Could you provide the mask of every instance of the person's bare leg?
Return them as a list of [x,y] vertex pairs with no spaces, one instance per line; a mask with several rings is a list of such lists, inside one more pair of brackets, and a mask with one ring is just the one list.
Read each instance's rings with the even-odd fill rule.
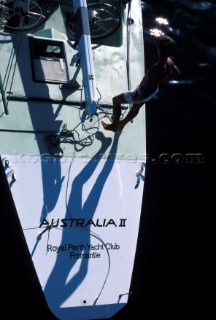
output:
[[121,130],[123,129],[126,124],[134,118],[136,117],[139,112],[139,109],[142,107],[143,103],[138,103],[140,104],[133,104],[131,108],[128,113],[124,119],[119,121],[118,125],[118,129]]
[[103,121],[101,123],[103,127],[105,130],[109,130],[114,132],[118,130],[119,129],[118,127],[119,121],[121,114],[121,104],[126,103],[126,101],[124,97],[124,95],[123,93],[114,97],[113,98],[113,119],[112,124],[108,124]]

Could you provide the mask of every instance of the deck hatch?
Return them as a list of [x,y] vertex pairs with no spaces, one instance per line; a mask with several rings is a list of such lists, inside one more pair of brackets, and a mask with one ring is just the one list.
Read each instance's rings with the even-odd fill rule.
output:
[[63,41],[59,41],[50,39],[37,38],[33,37],[29,37],[30,52],[32,69],[33,80],[38,82],[61,83],[65,83],[69,80],[68,73],[68,69],[65,50],[64,43]]

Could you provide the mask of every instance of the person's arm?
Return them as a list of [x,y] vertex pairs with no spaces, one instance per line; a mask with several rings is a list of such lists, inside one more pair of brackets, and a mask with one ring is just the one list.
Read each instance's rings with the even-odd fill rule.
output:
[[180,75],[180,71],[173,61],[172,60],[171,67],[171,72],[170,72],[173,78],[179,77]]
[[163,85],[167,84],[168,81],[171,80],[175,79],[180,76],[180,71],[174,62],[171,58],[168,58],[168,63],[170,67],[170,73],[165,77],[164,77],[160,83],[160,86]]
[[174,62],[171,58],[168,58],[167,61],[170,67],[170,72],[169,74],[170,78],[175,78],[180,76],[180,72],[178,68]]

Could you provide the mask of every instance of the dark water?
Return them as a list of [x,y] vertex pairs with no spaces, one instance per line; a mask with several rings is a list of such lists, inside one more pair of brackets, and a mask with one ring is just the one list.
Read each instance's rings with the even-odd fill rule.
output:
[[[136,319],[187,318],[209,318],[211,313],[215,315],[215,272],[216,268],[215,251],[215,158],[216,99],[215,92],[216,52],[216,1],[194,1],[190,0],[158,1],[150,0],[143,2],[143,15],[145,44],[146,66],[150,66],[156,60],[156,39],[149,35],[149,29],[156,27],[155,18],[159,16],[167,18],[170,23],[168,27],[163,27],[161,30],[175,39],[178,44],[173,58],[182,73],[176,84],[170,84],[159,94],[158,98],[148,103],[146,107],[147,137],[147,153],[149,157],[146,174],[143,207],[137,256],[131,290],[141,290],[130,297],[130,303],[122,312],[123,318],[118,315],[113,319],[132,319],[135,309],[141,313]],[[188,157],[190,153],[200,154],[200,161],[189,161]],[[167,162],[159,161],[160,155],[165,153]]]
[[[173,57],[181,72],[178,82],[170,84],[152,101],[146,105],[147,142],[147,152],[149,159],[147,164],[143,206],[137,252],[131,290],[128,305],[115,316],[115,320],[177,318],[210,318],[209,314],[215,315],[215,242],[215,153],[215,127],[216,120],[215,85],[214,77],[216,70],[216,1],[162,0],[151,0],[143,2],[143,15],[146,63],[146,68],[156,60],[156,39],[149,35],[149,29],[157,26],[155,19],[158,15],[168,19],[170,24],[162,30],[177,41],[176,51]],[[11,308],[3,307],[9,317],[25,319],[55,319],[50,313],[41,294],[37,280],[30,272],[32,265],[30,260],[23,258],[24,239],[16,234],[18,221],[14,212],[13,202],[4,211],[11,215],[10,236],[12,240],[8,241],[5,235],[2,241],[2,259],[9,261],[1,277],[7,281],[2,293]],[[190,153],[199,154],[199,158],[190,159]],[[18,243],[22,244],[22,253],[20,252]],[[3,223],[2,229],[9,227]],[[8,245],[13,247],[8,250]],[[11,252],[8,257],[6,252]]]

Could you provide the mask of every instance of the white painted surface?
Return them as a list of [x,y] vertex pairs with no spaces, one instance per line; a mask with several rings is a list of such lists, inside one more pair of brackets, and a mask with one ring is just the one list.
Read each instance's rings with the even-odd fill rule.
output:
[[[143,181],[136,190],[136,174],[140,169],[140,162],[110,159],[67,158],[63,163],[59,160],[50,156],[45,160],[38,157],[31,159],[27,156],[19,157],[7,155],[2,157],[9,160],[10,167],[16,174],[17,179],[11,187],[12,194],[32,259],[40,282],[51,311],[62,319],[68,319],[69,314],[72,320],[74,314],[79,319],[98,318],[98,309],[106,307],[106,312],[110,317],[113,312],[127,303],[131,280],[136,249],[143,190]],[[85,313],[87,306],[92,317],[86,318]],[[53,226],[45,231],[48,224]]]

